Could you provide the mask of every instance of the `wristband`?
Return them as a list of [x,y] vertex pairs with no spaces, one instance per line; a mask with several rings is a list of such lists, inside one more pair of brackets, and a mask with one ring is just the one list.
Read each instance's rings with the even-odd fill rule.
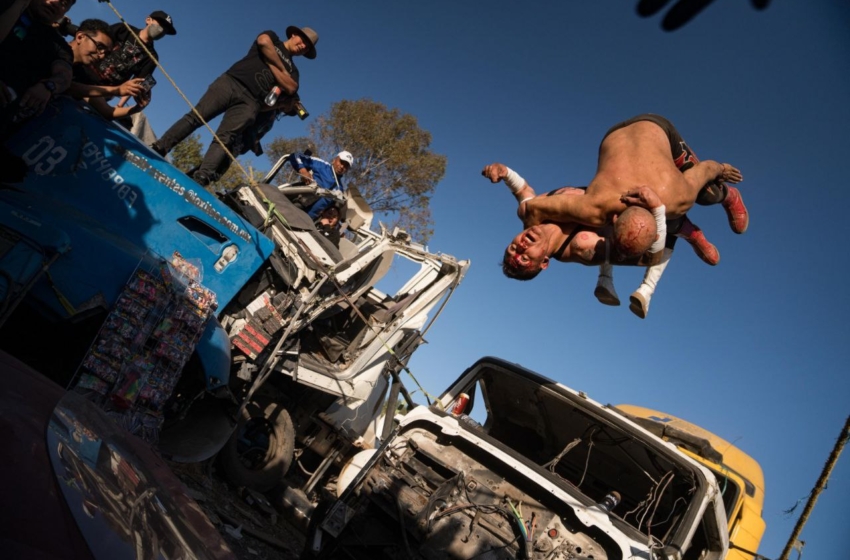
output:
[[665,246],[667,232],[666,215],[666,208],[663,204],[658,207],[651,210],[656,223],[657,231],[657,237],[655,241],[651,246],[649,250],[652,253],[657,253],[663,250]]
[[516,194],[526,185],[526,181],[518,174],[510,168],[506,167],[507,172],[504,181],[512,193]]

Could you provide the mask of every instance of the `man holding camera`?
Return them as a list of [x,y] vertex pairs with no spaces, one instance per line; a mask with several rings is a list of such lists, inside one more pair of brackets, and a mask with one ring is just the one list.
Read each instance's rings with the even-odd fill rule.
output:
[[[279,106],[289,103],[299,88],[299,72],[292,58],[299,55],[312,60],[316,55],[317,33],[308,27],[300,28],[291,25],[286,31],[287,40],[282,42],[274,31],[266,31],[260,34],[250,48],[247,54],[212,83],[196,106],[197,112],[205,122],[223,114],[223,118],[216,132],[218,139],[211,144],[200,167],[194,174],[194,180],[204,187],[218,179],[231,164],[223,145],[233,154],[235,148],[244,143],[244,133],[253,126],[262,113],[279,111]],[[203,124],[194,111],[190,111],[178,121],[156,142],[150,147],[163,156]]]
[[[144,29],[120,23],[113,24],[109,29],[114,41],[114,47],[103,60],[93,66],[93,70],[99,84],[117,86],[126,82],[132,78],[142,78],[142,91],[133,97],[140,108],[129,113],[132,117],[126,115],[122,118],[115,116],[116,120],[141,138],[139,131],[145,128],[144,115],[139,111],[151,101],[151,88],[156,84],[153,75],[159,55],[154,47],[154,43],[167,35],[177,35],[171,16],[164,11],[156,10],[146,18]],[[116,108],[123,108],[129,100],[129,96],[123,96]],[[118,110],[117,114],[124,113]]]

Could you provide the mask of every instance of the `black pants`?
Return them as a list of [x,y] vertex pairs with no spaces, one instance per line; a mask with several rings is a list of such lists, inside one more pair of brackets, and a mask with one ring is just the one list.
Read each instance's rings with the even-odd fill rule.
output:
[[[253,124],[261,108],[259,104],[239,81],[227,74],[222,74],[209,87],[195,107],[206,122],[224,113],[223,118],[216,132],[221,142],[232,152],[237,143],[241,141],[244,130]],[[191,110],[178,121],[154,144],[166,153],[171,151],[175,145],[186,138],[203,124]],[[225,172],[231,163],[225,151],[217,141],[212,142],[195,177],[202,175],[213,181]]]

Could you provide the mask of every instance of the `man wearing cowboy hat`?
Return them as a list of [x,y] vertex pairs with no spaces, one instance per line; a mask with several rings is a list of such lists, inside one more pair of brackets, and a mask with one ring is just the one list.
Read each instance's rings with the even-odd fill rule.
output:
[[[281,106],[285,105],[284,100],[296,94],[299,86],[299,72],[293,60],[296,55],[311,59],[316,57],[316,44],[319,38],[316,32],[309,27],[299,28],[291,25],[286,31],[287,41],[282,41],[274,31],[265,31],[259,35],[244,58],[235,63],[211,85],[196,106],[197,111],[206,122],[224,113],[216,134],[220,142],[230,150],[242,137],[243,132],[254,123],[261,112],[277,110]],[[194,112],[190,111],[179,120],[151,147],[159,154],[164,156],[203,124]],[[223,147],[215,140],[208,150],[201,165],[194,175],[195,181],[204,186],[218,179],[231,163]],[[270,105],[265,100],[273,89],[278,96]]]

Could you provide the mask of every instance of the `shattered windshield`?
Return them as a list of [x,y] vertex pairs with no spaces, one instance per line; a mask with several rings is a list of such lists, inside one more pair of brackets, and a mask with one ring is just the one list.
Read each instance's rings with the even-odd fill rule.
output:
[[470,399],[461,416],[461,424],[495,440],[531,461],[569,491],[589,505],[601,502],[614,492],[621,498],[611,511],[615,516],[643,534],[665,542],[674,534],[698,489],[692,471],[652,447],[610,420],[594,413],[595,406],[583,406],[578,398],[548,380],[521,375],[507,370],[484,367],[466,392]]

